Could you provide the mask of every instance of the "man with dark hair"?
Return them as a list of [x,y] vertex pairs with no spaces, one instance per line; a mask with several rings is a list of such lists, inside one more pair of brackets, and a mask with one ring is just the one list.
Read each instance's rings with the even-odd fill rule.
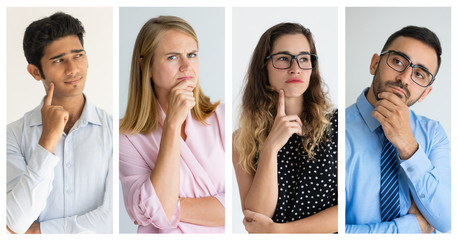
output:
[[46,94],[41,104],[18,120],[7,126],[7,229],[12,233],[112,233],[112,119],[109,114],[91,104],[83,93],[88,65],[87,57],[83,45],[84,28],[79,20],[65,13],[57,13],[32,23],[25,31],[23,45],[25,55],[28,62],[27,69],[34,79],[43,83]]
[[440,57],[442,52],[440,42],[436,35],[427,28],[408,26],[391,35],[384,46],[380,55],[374,53],[370,66],[370,72],[374,77],[370,88],[365,89],[354,104],[346,109],[346,233],[429,233],[437,231],[446,232],[450,231],[451,224],[450,199],[450,148],[447,136],[439,122],[415,114],[409,107],[418,102],[423,101],[430,92],[441,62]]

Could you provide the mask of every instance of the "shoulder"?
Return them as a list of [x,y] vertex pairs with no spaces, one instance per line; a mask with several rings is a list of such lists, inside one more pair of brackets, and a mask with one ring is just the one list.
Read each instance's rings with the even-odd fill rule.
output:
[[12,136],[16,138],[20,137],[23,133],[24,129],[24,117],[21,118],[8,124],[7,127],[7,132],[8,142]]
[[348,129],[354,126],[359,128],[360,126],[361,128],[361,124],[365,124],[364,120],[361,115],[355,103],[348,107],[345,112],[345,117],[346,131],[348,131]]
[[421,115],[417,115],[413,110],[410,110],[410,114],[411,124],[413,124],[415,128],[419,128],[423,130],[423,132],[432,134],[435,133],[440,132],[445,134],[445,131],[442,126],[440,122]]
[[41,125],[41,115],[40,108],[41,110],[41,106],[42,105],[38,106],[32,110],[26,113],[19,119],[15,121],[8,124],[7,127],[7,134],[12,134],[12,133],[21,135],[25,130],[26,132],[26,126]]
[[99,120],[102,124],[103,125],[107,126],[108,128],[112,129],[113,125],[113,120],[112,115],[108,113],[108,112],[103,109],[100,108],[96,106],[92,106],[94,107],[94,111]]
[[218,118],[223,118],[224,120],[225,114],[225,105],[224,103],[220,103],[217,107],[215,111],[215,115],[216,114]]
[[338,109],[332,109],[330,113],[328,114],[328,118],[331,124],[336,124],[338,120]]
[[348,122],[350,120],[354,120],[354,119],[359,117],[360,115],[359,111],[356,105],[356,103],[353,104],[346,108],[345,113],[346,121]]
[[218,127],[223,131],[224,131],[225,125],[225,105],[224,103],[220,103],[215,110],[211,117],[213,117],[216,119]]

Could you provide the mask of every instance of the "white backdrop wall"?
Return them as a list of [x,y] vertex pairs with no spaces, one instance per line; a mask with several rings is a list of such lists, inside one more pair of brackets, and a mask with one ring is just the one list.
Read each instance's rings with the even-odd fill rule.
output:
[[[126,109],[128,94],[130,69],[133,49],[136,37],[141,28],[149,19],[163,15],[170,15],[179,17],[184,19],[193,27],[197,34],[199,42],[199,79],[202,90],[214,102],[220,100],[223,104],[225,101],[225,90],[224,86],[225,74],[225,58],[224,54],[225,50],[225,21],[224,8],[163,8],[159,7],[157,8],[120,8],[119,13],[119,57],[120,61],[119,66],[119,118],[123,117]],[[135,233],[138,229],[132,222],[126,212],[123,201],[121,183],[119,186],[119,227],[120,233]]]
[[[337,100],[338,67],[337,45],[337,8],[233,8],[232,25],[232,117],[232,130],[237,129],[244,84],[244,80],[252,54],[262,34],[269,28],[281,22],[296,22],[311,30],[314,38],[319,58],[320,68],[320,72],[324,81],[328,85],[329,95],[336,109],[338,105]],[[243,217],[240,202],[239,192],[234,172],[232,170],[232,227],[234,233],[242,233],[246,232],[242,223]]]
[[346,8],[346,90],[345,103],[347,107],[356,102],[357,97],[360,95],[364,88],[369,87],[373,79],[373,75],[370,75],[369,68],[371,58],[374,53],[380,54],[384,44],[390,35],[395,32],[406,26],[411,25],[426,27],[433,31],[437,35],[441,42],[443,52],[442,55],[442,62],[431,92],[421,103],[414,104],[411,108],[418,114],[440,121],[450,139],[451,127],[451,28],[451,8],[430,8],[426,7],[416,8],[378,8]]
[[46,94],[43,85],[41,81],[36,81],[28,72],[26,68],[28,64],[25,58],[22,46],[24,33],[27,26],[34,21],[51,15],[56,12],[61,11],[71,15],[81,21],[84,27],[86,32],[84,36],[84,47],[87,53],[89,65],[84,93],[92,103],[111,114],[113,105],[113,41],[112,8],[53,8],[22,7],[18,8],[7,8],[7,124],[20,118],[27,112],[39,105],[42,99]]

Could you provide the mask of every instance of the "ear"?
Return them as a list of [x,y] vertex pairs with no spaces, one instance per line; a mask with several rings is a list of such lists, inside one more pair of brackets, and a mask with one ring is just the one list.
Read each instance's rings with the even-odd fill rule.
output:
[[418,102],[422,102],[431,91],[432,90],[432,86],[428,86],[419,99]]
[[374,54],[372,57],[370,67],[370,71],[371,75],[375,75],[375,73],[377,69],[380,59],[380,56],[378,54]]
[[33,64],[28,64],[27,69],[27,70],[34,79],[35,77],[35,80],[39,81],[43,79],[43,77],[41,75],[40,71],[37,66],[36,66]]

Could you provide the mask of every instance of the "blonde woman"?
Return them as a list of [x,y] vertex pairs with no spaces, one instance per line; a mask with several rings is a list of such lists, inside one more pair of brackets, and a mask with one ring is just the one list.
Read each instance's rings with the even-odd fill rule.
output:
[[224,202],[225,192],[224,169],[224,107],[218,103],[211,103],[209,98],[205,96],[199,86],[198,40],[195,32],[191,26],[181,18],[169,16],[162,16],[148,20],[144,25],[137,36],[132,59],[128,104],[125,115],[120,124],[119,150],[120,160],[120,179],[122,183],[125,205],[130,218],[137,224],[139,233],[224,233]]
[[233,162],[239,188],[242,208],[245,217],[243,222],[247,231],[251,233],[266,232],[337,232],[337,111],[331,111],[326,95],[323,90],[319,70],[317,53],[311,32],[300,24],[290,23],[281,23],[270,28],[261,37],[254,51],[247,75],[247,80],[242,102],[242,110],[238,129],[233,136]]

